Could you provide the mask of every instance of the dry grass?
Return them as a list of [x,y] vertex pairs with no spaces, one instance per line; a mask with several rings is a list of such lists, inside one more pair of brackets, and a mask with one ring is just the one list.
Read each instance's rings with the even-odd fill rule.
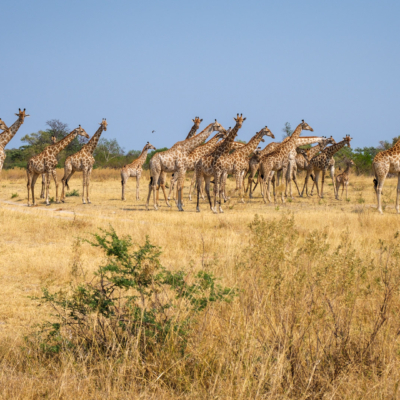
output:
[[[186,200],[185,214],[164,206],[157,212],[144,210],[144,202],[147,191],[147,177],[141,181],[141,201],[135,202],[135,181],[128,181],[127,202],[122,202],[119,170],[94,170],[92,182],[92,205],[82,205],[80,197],[68,197],[66,203],[45,207],[41,199],[37,208],[26,208],[25,171],[3,171],[0,183],[0,255],[0,277],[2,284],[0,295],[0,399],[101,398],[188,398],[396,398],[400,375],[398,334],[400,326],[397,316],[400,308],[398,285],[399,269],[397,244],[400,221],[394,210],[397,180],[386,179],[383,197],[385,208],[384,216],[377,214],[371,178],[350,176],[349,200],[335,201],[331,186],[326,186],[326,199],[314,197],[276,205],[263,205],[257,188],[255,199],[243,205],[231,200],[223,206],[225,214],[213,215],[204,201],[201,205],[202,213],[195,213],[195,204]],[[100,227],[106,228],[110,223],[120,235],[130,234],[134,242],[142,243],[146,235],[163,250],[162,261],[164,266],[174,269],[207,268],[220,278],[223,285],[240,289],[240,294],[232,304],[212,306],[205,312],[189,342],[186,356],[181,359],[170,357],[168,349],[147,362],[154,376],[143,375],[143,360],[133,352],[124,360],[99,359],[79,362],[70,355],[64,354],[56,359],[42,355],[39,350],[27,348],[23,338],[35,330],[34,325],[49,319],[50,309],[31,300],[30,296],[40,296],[42,286],[54,291],[66,287],[77,279],[72,266],[79,265],[88,276],[105,260],[102,253],[86,244],[76,246],[76,237],[86,237]],[[81,176],[77,173],[70,182],[71,189],[81,190]],[[269,223],[248,228],[256,213]],[[285,216],[289,213],[294,215],[294,228]],[[270,223],[275,219],[285,226],[279,227]]]

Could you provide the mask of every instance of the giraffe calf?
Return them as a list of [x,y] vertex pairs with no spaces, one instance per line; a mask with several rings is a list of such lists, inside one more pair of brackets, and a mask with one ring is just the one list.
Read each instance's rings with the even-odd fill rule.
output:
[[341,197],[343,197],[343,193],[345,188],[346,188],[346,200],[348,196],[348,191],[349,175],[351,166],[355,165],[354,161],[349,159],[347,160],[346,161],[346,168],[344,172],[336,176],[335,180],[336,184],[336,199],[339,200],[339,189],[341,185],[342,187],[342,192]]

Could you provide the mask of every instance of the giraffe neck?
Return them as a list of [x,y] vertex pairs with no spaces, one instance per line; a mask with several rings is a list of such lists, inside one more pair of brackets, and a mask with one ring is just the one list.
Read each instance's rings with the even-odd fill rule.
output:
[[331,146],[326,148],[324,151],[327,158],[328,159],[329,159],[338,151],[342,148],[344,147],[347,142],[348,141],[343,140],[343,141],[337,143]]
[[143,165],[147,157],[148,150],[147,145],[148,144],[146,144],[137,160],[137,162],[139,165]]
[[263,136],[263,133],[257,133],[249,142],[240,149],[236,150],[235,154],[241,154],[244,156],[248,156],[254,152],[261,140]]
[[270,143],[259,153],[261,157],[262,156],[271,152],[279,145],[279,143],[273,142],[271,143]]
[[310,149],[308,155],[308,159],[310,160],[317,154],[321,151],[323,150],[323,145],[320,143],[318,143],[318,145]]
[[296,148],[297,147],[305,145],[317,143],[321,143],[323,139],[322,137],[314,136],[310,136],[306,137],[299,137],[295,140],[296,144]]
[[100,125],[100,126],[96,132],[93,136],[89,141],[88,143],[83,146],[84,149],[92,154],[93,154],[94,150],[95,150],[101,135],[104,129],[103,125]]
[[16,122],[6,130],[2,133],[0,135],[0,147],[4,148],[11,140],[14,136],[24,121],[20,118],[18,118]]
[[204,130],[197,135],[187,140],[184,144],[185,149],[187,153],[189,153],[202,144],[210,135],[213,131],[214,129],[213,124],[209,124]]
[[349,164],[347,164],[347,166],[344,172],[345,175],[349,175],[351,165]]
[[300,135],[302,131],[302,127],[303,125],[302,123],[298,125],[290,137],[289,141],[295,139],[299,138]]
[[188,134],[186,138],[186,140],[192,138],[195,134],[197,131],[199,127],[197,124],[194,124]]
[[55,155],[62,151],[62,150],[70,144],[77,135],[77,130],[75,130],[73,131],[57,143],[50,146],[54,150],[53,154]]
[[234,128],[231,131],[226,139],[222,142],[220,146],[218,146],[214,154],[214,160],[220,156],[224,154],[226,154],[230,151],[232,143],[233,143],[239,129],[239,124],[235,124]]

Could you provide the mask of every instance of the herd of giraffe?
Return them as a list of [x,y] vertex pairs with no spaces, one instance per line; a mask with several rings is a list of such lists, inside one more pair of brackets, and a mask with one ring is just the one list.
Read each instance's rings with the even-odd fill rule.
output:
[[[310,192],[311,196],[315,185],[319,197],[323,198],[323,191],[325,174],[329,170],[333,185],[335,198],[339,200],[339,188],[346,189],[346,198],[350,169],[355,163],[351,160],[346,160],[346,170],[335,177],[335,162],[333,155],[346,145],[350,147],[351,138],[348,134],[338,143],[332,137],[300,136],[303,131],[314,131],[303,119],[289,137],[282,141],[269,143],[263,150],[258,147],[264,136],[275,138],[270,129],[266,126],[256,133],[247,144],[234,141],[246,118],[237,114],[234,127],[226,130],[217,120],[210,124],[200,133],[196,134],[202,120],[198,117],[192,120],[194,124],[185,140],[176,143],[168,150],[154,154],[150,161],[150,182],[146,205],[147,210],[152,193],[155,211],[159,206],[159,189],[162,189],[166,204],[170,206],[169,201],[173,194],[179,211],[183,211],[183,191],[186,172],[194,171],[194,176],[190,185],[189,200],[191,200],[192,187],[195,186],[197,191],[197,211],[200,212],[200,194],[204,200],[204,191],[211,209],[214,213],[223,212],[221,204],[228,199],[226,192],[226,181],[229,174],[234,176],[240,201],[244,203],[244,193],[248,192],[251,199],[256,187],[259,183],[264,203],[271,202],[270,186],[272,182],[274,199],[276,203],[276,181],[282,176],[285,180],[285,194],[281,194],[282,202],[286,196],[293,198],[291,182],[295,183],[299,196],[308,195],[308,181],[311,176],[314,183]],[[56,190],[56,203],[65,202],[65,188],[69,189],[68,182],[76,170],[83,173],[82,203],[90,203],[89,192],[91,174],[95,160],[93,154],[102,133],[107,130],[107,120],[103,119],[98,129],[89,141],[76,153],[68,157],[65,161],[60,198],[56,172],[57,156],[73,139],[79,135],[89,139],[89,135],[80,125],[58,142],[54,136],[50,145],[28,161],[27,170],[28,206],[36,205],[34,191],[37,178],[42,174],[42,191],[40,197],[45,199],[46,205],[50,205],[49,198],[50,178],[54,179]],[[400,213],[399,197],[400,191],[400,140],[390,149],[378,153],[373,160],[374,186],[377,197],[378,211],[382,213],[381,195],[384,182],[388,173],[398,174],[398,181],[396,203],[396,212]],[[124,166],[121,171],[122,200],[125,200],[125,187],[129,177],[136,177],[136,200],[139,200],[139,186],[143,167],[149,150],[156,150],[148,141],[138,158],[130,164]],[[4,148],[14,136],[28,115],[24,110],[19,109],[17,121],[9,127],[0,119],[0,166],[0,173],[6,156]],[[298,170],[307,172],[302,192],[297,185],[297,174]],[[165,190],[167,172],[172,174],[168,197]],[[214,184],[214,199],[210,199],[210,183]],[[317,145],[306,150],[301,147],[312,144]],[[248,184],[246,190],[244,183],[248,173]],[[317,183],[322,172],[321,186]],[[215,132],[214,137],[206,141]],[[257,174],[257,182],[253,182]]]

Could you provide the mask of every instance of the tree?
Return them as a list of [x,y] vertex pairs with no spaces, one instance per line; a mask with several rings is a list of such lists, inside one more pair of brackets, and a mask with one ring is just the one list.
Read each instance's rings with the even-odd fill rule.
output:
[[113,159],[124,155],[124,150],[119,144],[116,139],[111,139],[101,138],[99,141],[94,153],[96,160],[103,164],[107,164]]
[[281,130],[284,132],[283,139],[284,139],[291,136],[294,130],[291,128],[291,124],[288,122],[286,122],[284,128]]

